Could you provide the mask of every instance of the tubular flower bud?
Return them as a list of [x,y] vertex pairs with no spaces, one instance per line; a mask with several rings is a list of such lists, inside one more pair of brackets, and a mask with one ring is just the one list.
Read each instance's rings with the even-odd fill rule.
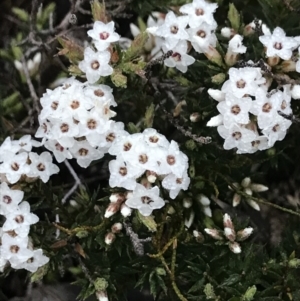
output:
[[249,227],[246,228],[237,232],[237,238],[235,238],[239,241],[242,241],[247,239],[253,232],[253,228]]
[[110,232],[106,234],[105,238],[105,242],[107,245],[111,245],[114,241],[116,239],[116,235],[114,233]]
[[213,229],[205,228],[204,231],[213,238],[217,240],[223,240],[223,238],[220,232],[221,231],[216,230],[218,229]]
[[119,233],[122,229],[123,228],[122,224],[118,222],[119,223],[114,223],[111,228],[112,233]]
[[105,213],[104,217],[107,218],[111,217],[113,215],[117,212],[118,212],[120,208],[120,204],[116,203],[110,203],[107,208],[105,212]]
[[233,253],[237,254],[241,253],[241,248],[239,244],[240,243],[234,242],[230,242],[229,244],[229,248]]

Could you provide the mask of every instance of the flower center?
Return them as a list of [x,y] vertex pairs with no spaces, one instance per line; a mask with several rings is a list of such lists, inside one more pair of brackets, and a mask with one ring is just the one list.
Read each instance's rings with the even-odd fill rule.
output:
[[236,84],[237,88],[241,89],[245,88],[246,84],[246,82],[242,79],[240,79],[240,80],[236,82]]
[[20,215],[19,215],[17,216],[16,216],[14,220],[18,223],[19,223],[19,224],[24,222],[24,216]]
[[87,123],[87,127],[91,130],[93,130],[97,128],[97,121],[93,119],[90,119]]
[[167,163],[170,165],[174,165],[176,162],[176,160],[174,156],[172,155],[168,155],[167,158]]
[[68,132],[69,130],[69,125],[65,123],[63,123],[60,127],[61,132],[64,133]]
[[256,140],[251,142],[252,147],[256,147],[256,149],[261,142],[260,140]]
[[42,172],[43,171],[46,169],[45,165],[43,163],[39,163],[37,166],[37,169]]
[[132,144],[129,142],[125,143],[123,146],[123,150],[127,152],[128,151],[132,148]]
[[174,61],[179,62],[177,61],[181,61],[181,54],[180,54],[176,52],[172,54],[172,59],[173,57]]
[[157,143],[159,140],[160,139],[156,136],[151,136],[150,138],[149,136],[149,141],[152,143]]
[[170,27],[170,32],[173,34],[177,34],[179,29],[177,25],[174,25]]
[[204,15],[204,10],[202,8],[198,8],[196,9],[195,10],[195,14],[198,16]]
[[100,89],[98,89],[94,91],[94,95],[99,97],[103,97],[104,96],[104,92]]
[[126,176],[127,174],[127,168],[125,167],[120,167],[119,172],[120,175],[122,176]]
[[234,105],[233,107],[232,105],[231,112],[232,114],[237,115],[241,112],[241,110],[240,106],[236,105]]
[[99,34],[99,36],[101,40],[105,40],[110,36],[108,32],[103,32]]
[[10,249],[11,253],[18,253],[18,252],[20,249],[20,247],[16,245],[12,245],[11,247],[10,245]]
[[287,103],[284,99],[281,104],[281,109],[283,110],[287,108]]
[[176,181],[177,184],[182,184],[183,180],[182,178],[177,178]]
[[141,197],[142,203],[145,204],[149,204],[153,202],[153,201],[150,197],[146,196],[142,196],[144,197]]
[[139,156],[139,163],[144,164],[148,162],[148,156],[146,154],[142,154],[140,155]]
[[280,125],[278,124],[276,124],[272,129],[273,132],[278,132],[280,129]]
[[14,161],[11,165],[12,170],[17,171],[18,171],[20,167],[18,163],[15,162]]
[[197,37],[198,36],[202,38],[205,38],[206,36],[206,32],[202,30],[198,30],[200,31],[197,31],[196,35],[197,33]]
[[62,152],[64,151],[64,147],[62,146],[58,143],[56,143],[55,146],[56,150]]
[[47,128],[48,128],[46,123],[43,123],[41,126],[43,130],[44,134],[45,133],[47,132]]
[[51,104],[51,108],[54,110],[56,110],[59,104],[59,102],[55,101],[54,100]]
[[236,132],[232,133],[233,140],[234,138],[236,141],[240,140],[242,136],[241,132]]
[[2,201],[4,202],[2,203],[9,204],[12,202],[12,198],[10,196],[6,195],[4,195]]
[[116,138],[115,133],[111,133],[106,136],[106,141],[109,142],[113,142],[115,139]]
[[282,43],[278,42],[274,43],[273,47],[278,50],[281,50],[283,47]]
[[81,150],[80,148],[78,152],[79,154],[79,155],[83,157],[88,155],[88,151],[89,152],[87,149],[83,148],[81,148]]
[[265,103],[262,108],[262,111],[265,113],[269,113],[271,111],[272,107],[273,106],[269,103]]
[[73,100],[70,106],[74,111],[76,109],[79,108],[80,104],[80,101],[76,100]]
[[99,69],[100,65],[101,64],[97,61],[95,60],[91,63],[91,67],[94,71],[95,70]]

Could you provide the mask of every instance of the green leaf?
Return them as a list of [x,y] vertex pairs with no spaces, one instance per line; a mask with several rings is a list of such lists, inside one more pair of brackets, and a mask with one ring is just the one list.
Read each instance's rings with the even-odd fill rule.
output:
[[222,286],[230,286],[240,281],[241,280],[241,276],[238,274],[232,274],[226,279],[225,279],[221,285]]
[[153,217],[154,216],[143,216],[138,210],[137,212],[137,216],[142,223],[147,227],[149,231],[154,232],[158,231],[157,230],[157,225]]
[[25,10],[15,7],[14,8],[13,6],[12,11],[21,21],[28,22],[29,20],[29,15]]
[[155,105],[152,103],[147,109],[145,115],[144,122],[145,128],[152,128],[154,116],[155,109]]
[[91,9],[94,22],[95,21],[101,21],[105,23],[107,23],[105,4],[101,4],[98,0],[95,0],[91,2]]
[[248,288],[242,299],[242,301],[249,301],[253,300],[253,298],[257,290],[256,286],[255,285],[253,286]]
[[237,32],[239,31],[240,25],[240,15],[235,6],[233,3],[230,3],[229,6],[228,18],[230,22],[233,29]]
[[126,62],[130,61],[135,58],[139,56],[142,52],[145,45],[148,39],[148,34],[147,32],[143,32],[136,36],[134,40],[129,48],[124,55],[124,60],[122,61]]
[[111,79],[115,86],[117,87],[126,88],[127,86],[127,77],[124,75],[123,75],[121,70],[119,69],[114,69],[114,71],[112,75],[111,74]]
[[289,260],[288,265],[290,268],[296,268],[300,267],[300,259],[296,258],[292,258],[294,259]]
[[208,282],[205,286],[204,290],[205,296],[206,294],[207,299],[216,299],[216,297],[213,286],[209,283]]

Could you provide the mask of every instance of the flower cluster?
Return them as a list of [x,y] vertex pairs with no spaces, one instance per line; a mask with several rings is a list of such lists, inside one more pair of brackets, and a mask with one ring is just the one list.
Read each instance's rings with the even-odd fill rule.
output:
[[22,176],[26,176],[30,178],[39,178],[45,183],[47,182],[52,174],[58,173],[59,169],[56,165],[52,163],[52,155],[48,152],[44,152],[39,155],[36,153],[31,151],[32,147],[36,147],[41,146],[39,142],[32,140],[31,135],[26,135],[17,140],[13,140],[9,137],[7,137],[0,147],[0,182],[8,182],[13,184],[19,181]]
[[[223,85],[220,90],[209,89],[208,92],[211,97],[219,102],[217,108],[220,114],[212,118],[207,124],[209,126],[218,126],[218,132],[221,137],[225,139],[224,146],[225,149],[237,148],[237,153],[253,153],[259,150],[267,149],[273,146],[275,142],[283,140],[292,122],[281,115],[283,114],[288,115],[292,113],[291,104],[291,98],[300,99],[298,85],[286,84],[270,91],[268,91],[272,82],[264,76],[267,72],[260,67],[256,67],[252,61],[248,61],[247,67],[241,68],[230,68],[228,72],[229,78]],[[299,46],[300,42],[299,37],[287,37],[282,29],[277,27],[272,34],[268,29],[264,29],[264,34],[258,38],[266,48],[266,55],[271,66],[277,64],[280,59],[285,60],[290,60],[294,51]],[[236,63],[238,54],[246,52],[246,47],[242,45],[242,37],[236,34],[230,39],[228,47],[228,51],[225,58],[226,63],[230,66]],[[294,67],[296,70],[296,65],[294,62]]]
[[216,36],[214,32],[217,27],[217,23],[214,19],[213,15],[218,5],[214,3],[209,3],[203,0],[194,0],[192,3],[186,4],[180,7],[179,11],[185,15],[181,16],[177,16],[172,12],[168,13],[165,18],[165,22],[159,26],[154,26],[147,29],[148,32],[164,39],[162,43],[162,48],[165,53],[171,50],[173,51],[172,55],[168,58],[164,60],[164,64],[169,67],[175,67],[179,70],[184,73],[187,71],[187,67],[195,62],[195,59],[187,54],[188,49],[188,45],[187,41],[190,41],[195,51],[210,56],[214,53],[217,40]]
[[207,228],[203,230],[213,238],[222,242],[225,238],[228,242],[225,244],[228,244],[229,248],[233,253],[237,254],[241,253],[241,248],[239,242],[246,240],[252,233],[253,232],[253,228],[249,227],[244,229],[237,232],[236,233],[234,225],[229,215],[227,214],[228,213],[224,214],[223,219],[224,231],[220,231],[216,229],[211,229]]
[[[111,187],[122,187],[128,190],[132,190],[132,194],[127,197],[126,205],[132,208],[136,208],[145,216],[150,215],[153,209],[157,209],[163,207],[165,203],[159,196],[159,188],[156,186],[152,188],[150,183],[154,183],[159,175],[163,177],[162,186],[169,190],[170,198],[175,199],[181,189],[187,190],[190,180],[187,174],[188,162],[187,156],[180,151],[177,143],[174,141],[169,142],[163,135],[158,133],[155,129],[149,128],[142,133],[138,133],[131,135],[127,133],[121,136],[113,142],[108,152],[112,155],[116,156],[115,160],[110,161],[109,165],[110,175],[109,183]],[[147,174],[148,183],[144,185],[137,183],[137,179],[141,177],[143,174]]]
[[76,158],[78,163],[82,167],[87,167],[94,160],[102,158],[107,151],[115,137],[115,131],[122,132],[123,124],[115,122],[109,119],[116,114],[110,110],[110,106],[116,106],[111,88],[105,85],[91,85],[87,83],[82,83],[72,78],[65,82],[63,86],[58,87],[53,90],[48,90],[43,96],[40,101],[43,108],[39,116],[39,120],[40,126],[35,136],[43,139],[43,143],[46,148],[52,151],[57,161],[61,162],[67,159]]
[[34,272],[41,266],[45,264],[49,261],[49,258],[43,255],[43,251],[40,249],[33,250],[32,245],[28,238],[30,227],[30,225],[37,223],[39,219],[36,215],[30,212],[30,207],[29,203],[25,201],[21,202],[24,195],[23,191],[10,189],[10,187],[4,182],[0,184],[0,214],[6,219],[0,231],[0,271],[2,272],[7,264],[10,263],[11,267],[15,269],[25,269],[29,271]]
[[93,84],[98,81],[101,76],[107,76],[113,74],[113,68],[109,64],[111,57],[111,53],[108,49],[113,42],[119,41],[120,37],[114,30],[114,22],[112,21],[106,24],[100,21],[96,21],[94,24],[93,29],[87,32],[89,36],[93,39],[93,43],[97,49],[96,53],[91,47],[86,47],[84,54],[84,60],[80,62],[78,66],[86,75],[87,79],[90,84]]

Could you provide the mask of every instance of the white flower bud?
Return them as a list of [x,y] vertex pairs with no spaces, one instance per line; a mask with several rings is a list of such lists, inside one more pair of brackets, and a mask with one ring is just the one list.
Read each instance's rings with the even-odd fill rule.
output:
[[174,214],[175,212],[175,210],[173,206],[169,206],[167,214],[168,213],[170,215]]
[[112,233],[119,233],[121,231],[123,227],[121,223],[119,221],[118,223],[114,223],[111,228]]
[[104,217],[107,218],[111,217],[113,215],[117,212],[119,211],[120,207],[119,203],[110,203],[105,212],[105,213]]
[[204,206],[208,206],[210,205],[210,201],[209,198],[202,194],[201,194],[199,199],[197,200]]
[[224,234],[228,240],[232,241],[231,242],[235,241],[236,235],[234,229],[227,227],[225,227],[224,230]]
[[260,184],[252,184],[251,186],[251,190],[257,192],[263,192],[268,190],[268,187]]
[[215,100],[219,102],[225,100],[225,93],[220,90],[213,89],[209,88],[211,89],[208,89],[208,94]]
[[260,211],[260,208],[258,203],[253,200],[249,199],[247,199],[248,204],[254,209],[258,211]]
[[232,229],[234,232],[234,226],[232,222],[231,218],[226,212],[223,217],[223,224],[225,229],[226,227]]
[[123,202],[125,199],[124,195],[119,193],[113,193],[110,197],[110,199],[109,197],[110,202],[115,203]]
[[253,232],[253,228],[249,227],[246,228],[237,232],[237,240],[240,241],[246,240]]
[[105,242],[107,245],[111,245],[114,241],[116,239],[116,235],[114,233],[110,232],[106,234],[105,238]]
[[127,206],[128,205],[122,204],[120,212],[124,217],[127,217],[131,215],[132,211],[132,209]]
[[206,125],[210,127],[215,127],[223,124],[223,117],[220,113],[219,115],[213,117],[208,121]]
[[190,121],[193,122],[198,122],[200,119],[200,114],[196,112],[194,114],[193,112],[190,116]]
[[241,253],[241,248],[239,244],[240,243],[235,242],[231,242],[229,245],[230,250],[234,253],[237,254]]
[[212,217],[212,212],[210,207],[208,206],[204,206],[203,209],[204,214],[209,217]]
[[238,193],[235,193],[233,199],[232,206],[235,207],[239,205],[241,201],[241,195],[237,194]]
[[300,99],[300,85],[294,85],[291,90],[291,95],[293,99]]
[[213,238],[217,240],[223,240],[223,238],[220,232],[221,231],[216,230],[218,229],[213,229],[205,228],[204,231]]
[[242,187],[245,188],[249,187],[249,186],[251,183],[251,178],[247,177],[243,179],[241,183]]
[[183,207],[186,208],[190,208],[191,207],[193,203],[191,199],[186,198],[184,199],[183,200]]
[[223,27],[221,30],[221,35],[224,37],[229,39],[233,33],[233,30],[231,28],[227,27]]
[[107,293],[104,291],[99,291],[97,292],[96,293],[96,297],[98,301],[109,301],[108,296],[107,298]]
[[190,216],[188,219],[185,219],[185,226],[186,228],[190,228],[194,220],[195,215],[194,211],[191,211]]

